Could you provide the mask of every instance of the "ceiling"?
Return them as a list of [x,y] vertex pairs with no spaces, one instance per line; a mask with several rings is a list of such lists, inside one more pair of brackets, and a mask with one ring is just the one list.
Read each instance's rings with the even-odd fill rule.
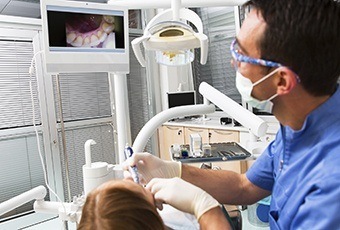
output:
[[[40,0],[0,0],[0,15],[6,15],[17,16],[35,18],[40,18]],[[98,2],[105,3],[108,1],[106,0],[88,0],[88,2]]]

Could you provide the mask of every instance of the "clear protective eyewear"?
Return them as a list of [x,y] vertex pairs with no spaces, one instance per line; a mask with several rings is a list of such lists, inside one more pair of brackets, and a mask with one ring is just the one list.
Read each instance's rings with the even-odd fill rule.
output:
[[230,47],[230,51],[233,58],[233,64],[235,68],[235,70],[237,70],[240,64],[240,62],[250,63],[251,64],[258,65],[275,68],[283,66],[279,63],[262,59],[253,58],[242,54],[240,53],[238,48],[236,47],[237,45],[237,41],[238,40],[234,39],[231,44]]

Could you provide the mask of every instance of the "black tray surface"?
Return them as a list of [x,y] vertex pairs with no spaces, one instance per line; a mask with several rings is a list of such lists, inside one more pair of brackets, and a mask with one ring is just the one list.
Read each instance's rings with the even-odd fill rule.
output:
[[[194,163],[205,162],[224,161],[243,160],[249,157],[251,157],[251,154],[237,143],[235,142],[228,142],[224,143],[214,143],[210,144],[211,146],[211,155],[207,156],[195,157],[191,156],[187,157],[173,157],[174,160],[180,161],[183,163]],[[184,145],[182,146],[188,149],[189,149],[189,145]]]

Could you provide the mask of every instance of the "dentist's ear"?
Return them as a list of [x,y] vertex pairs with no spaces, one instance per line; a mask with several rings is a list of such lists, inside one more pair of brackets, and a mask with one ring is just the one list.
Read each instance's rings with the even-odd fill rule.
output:
[[279,67],[277,74],[279,77],[278,85],[277,90],[277,94],[280,95],[284,95],[289,93],[298,83],[298,77],[293,71],[286,67]]

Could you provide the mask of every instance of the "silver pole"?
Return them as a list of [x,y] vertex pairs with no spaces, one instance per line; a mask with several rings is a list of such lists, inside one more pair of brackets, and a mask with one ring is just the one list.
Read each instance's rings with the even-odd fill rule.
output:
[[66,139],[64,121],[63,117],[62,100],[61,96],[60,83],[59,74],[56,74],[56,85],[58,101],[59,110],[59,114],[61,129],[62,143],[63,151],[65,162],[66,180],[67,186],[68,200],[66,201],[70,202],[72,201],[70,188],[69,169],[68,157],[66,145]]

